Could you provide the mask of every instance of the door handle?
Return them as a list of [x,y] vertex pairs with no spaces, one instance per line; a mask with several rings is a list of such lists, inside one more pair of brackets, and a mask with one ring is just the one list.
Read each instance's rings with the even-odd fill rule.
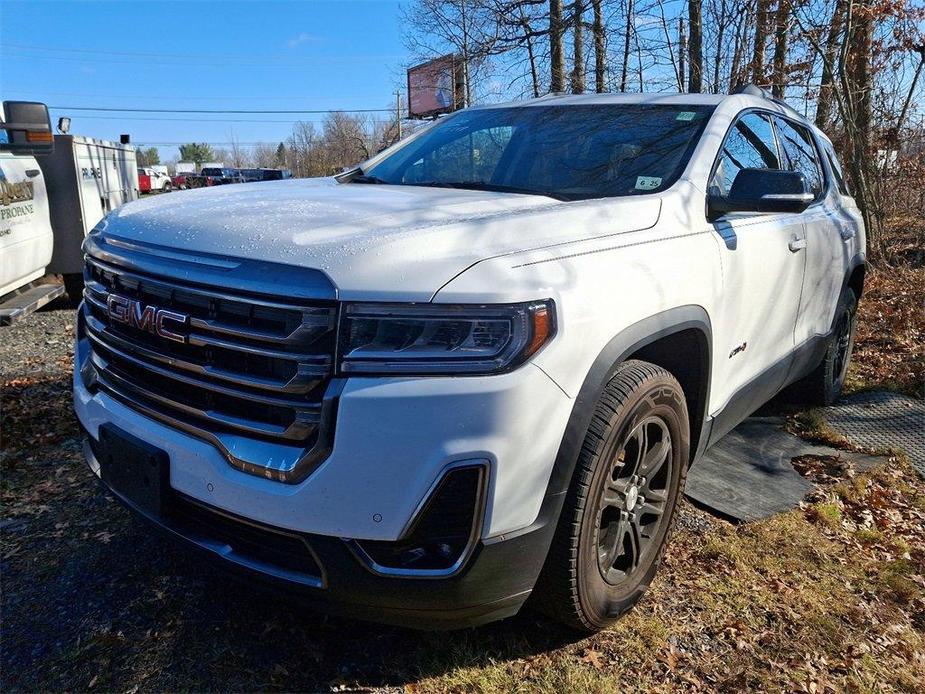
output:
[[854,229],[848,228],[840,228],[840,236],[843,241],[847,241],[855,237],[856,233]]
[[25,173],[30,178],[38,176],[40,174],[40,170],[38,169],[29,169],[25,171]]
[[788,245],[790,252],[797,252],[806,248],[807,242],[805,238],[792,238]]

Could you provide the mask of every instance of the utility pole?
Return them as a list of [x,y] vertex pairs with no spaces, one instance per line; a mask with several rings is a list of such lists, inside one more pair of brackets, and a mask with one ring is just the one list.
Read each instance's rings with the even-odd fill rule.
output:
[[396,101],[396,112],[397,134],[397,140],[401,140],[402,136],[402,123],[401,100],[401,93],[400,89],[395,91]]

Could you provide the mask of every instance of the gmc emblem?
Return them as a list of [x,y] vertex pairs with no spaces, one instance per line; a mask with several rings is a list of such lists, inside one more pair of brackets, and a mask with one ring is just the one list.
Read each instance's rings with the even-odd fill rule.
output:
[[165,327],[165,323],[169,321],[182,325],[186,324],[189,317],[184,314],[158,308],[152,305],[146,306],[139,301],[113,294],[108,294],[107,307],[110,320],[142,330],[168,340],[183,343],[187,341],[186,336],[180,333],[174,332]]

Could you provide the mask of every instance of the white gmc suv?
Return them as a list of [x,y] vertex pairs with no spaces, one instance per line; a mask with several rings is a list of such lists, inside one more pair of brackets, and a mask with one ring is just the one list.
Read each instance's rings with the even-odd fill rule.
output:
[[732,95],[608,95],[560,96],[465,110],[442,119],[337,178],[226,186],[129,203],[108,216],[86,240],[85,290],[77,337],[73,395],[90,467],[121,501],[175,537],[234,569],[332,610],[405,625],[447,629],[514,615],[527,600],[575,629],[598,630],[629,608],[649,585],[663,552],[690,464],[732,427],[787,385],[802,380],[805,394],[823,403],[838,397],[851,351],[856,307],[864,279],[865,232],[828,138],[792,110],[752,86]]

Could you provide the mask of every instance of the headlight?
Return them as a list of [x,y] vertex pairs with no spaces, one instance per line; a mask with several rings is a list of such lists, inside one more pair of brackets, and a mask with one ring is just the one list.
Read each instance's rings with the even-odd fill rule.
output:
[[501,372],[515,367],[537,352],[555,333],[554,307],[550,300],[509,305],[346,304],[342,315],[339,350],[341,372],[348,374],[476,374]]

